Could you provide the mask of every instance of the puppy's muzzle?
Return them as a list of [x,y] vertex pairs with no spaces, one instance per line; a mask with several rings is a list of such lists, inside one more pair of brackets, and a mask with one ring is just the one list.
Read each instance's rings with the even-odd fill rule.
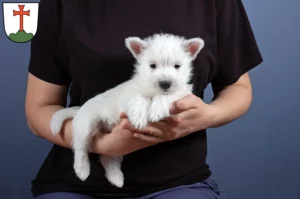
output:
[[160,88],[164,91],[166,91],[170,88],[172,83],[170,82],[172,81],[160,81],[159,84]]

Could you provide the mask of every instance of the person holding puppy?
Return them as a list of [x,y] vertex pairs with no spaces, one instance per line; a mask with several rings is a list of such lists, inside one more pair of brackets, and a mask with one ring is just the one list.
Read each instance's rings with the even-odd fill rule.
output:
[[[252,98],[251,82],[247,72],[257,66],[263,61],[256,43],[254,35],[241,0],[215,0],[209,1],[195,0],[183,1],[161,0],[147,1],[75,0],[71,1],[41,0],[39,8],[38,30],[31,44],[31,52],[25,108],[28,124],[34,134],[54,144],[32,184],[32,195],[39,199],[47,199],[122,198],[163,199],[184,198],[207,199],[219,197],[219,189],[206,162],[207,146],[206,129],[220,127],[242,116],[249,108]],[[131,36],[145,37],[159,32],[170,33],[188,38],[201,37],[205,42],[205,46],[193,63],[193,77],[194,93],[176,101],[170,111],[171,116],[159,122],[151,124],[139,132],[131,126],[125,113],[121,114],[121,122],[108,134],[95,134],[91,143],[90,156],[91,171],[89,176],[84,182],[77,178],[74,172],[73,163],[71,119],[65,122],[62,132],[53,137],[50,127],[50,119],[55,112],[65,107],[68,91],[70,91],[70,106],[80,106],[93,97],[129,79],[133,71],[134,59],[124,46],[124,38]],[[125,176],[125,184],[121,189],[111,185],[104,176],[104,170],[98,160],[99,155],[124,156],[122,167]],[[204,89],[211,83],[214,93],[214,99],[209,104],[202,101]]]

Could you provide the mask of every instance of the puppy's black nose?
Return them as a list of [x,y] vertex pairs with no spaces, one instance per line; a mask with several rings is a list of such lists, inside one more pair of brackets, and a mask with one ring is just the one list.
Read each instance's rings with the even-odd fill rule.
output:
[[160,83],[159,81],[159,86],[164,90],[166,90],[170,88],[171,86],[171,82],[169,81],[161,81]]

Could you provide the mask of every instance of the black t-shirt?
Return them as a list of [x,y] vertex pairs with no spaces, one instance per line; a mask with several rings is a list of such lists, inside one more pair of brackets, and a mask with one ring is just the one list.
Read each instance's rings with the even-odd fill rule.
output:
[[[31,54],[29,68],[29,72],[42,80],[59,85],[70,86],[70,106],[81,105],[94,96],[123,82],[131,77],[133,68],[134,58],[125,46],[124,39],[130,36],[146,37],[156,33],[171,33],[189,38],[200,37],[205,41],[205,47],[200,53],[194,62],[194,72],[193,81],[195,89],[194,94],[203,99],[203,91],[210,82],[216,92],[223,87],[237,81],[240,76],[262,62],[262,58],[257,46],[253,33],[241,0],[105,0],[41,0],[39,9],[38,30],[31,44]],[[66,191],[83,193],[99,198],[119,198],[139,196],[180,185],[202,181],[212,174],[206,162],[207,148],[206,131],[202,130],[178,140],[163,143],[126,155],[122,164],[122,170],[125,176],[125,184],[123,188],[117,188],[111,185],[104,176],[104,170],[96,154],[90,154],[91,166],[91,173],[87,180],[83,182],[76,177],[73,168],[73,155],[72,150],[54,145],[33,182],[32,192],[34,196],[50,192]]]

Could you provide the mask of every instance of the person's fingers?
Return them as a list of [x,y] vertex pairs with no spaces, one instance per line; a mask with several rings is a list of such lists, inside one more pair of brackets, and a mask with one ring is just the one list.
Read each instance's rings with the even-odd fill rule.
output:
[[164,129],[157,128],[157,126],[154,126],[151,124],[149,125],[143,129],[139,131],[138,132],[138,133],[150,135],[149,136],[159,137],[162,138],[166,136],[165,134],[167,134],[164,131]]
[[145,134],[140,133],[136,133],[135,132],[134,137],[139,139],[143,141],[154,143],[156,143],[163,142],[164,140],[163,138],[159,137],[152,136]]
[[188,133],[190,133],[207,128],[207,125],[205,124],[205,120],[200,117],[199,118],[199,113],[196,112],[199,110],[191,110],[191,112],[188,116],[184,116],[187,118],[184,121],[184,122],[178,124],[176,129],[184,135]]
[[117,126],[120,128],[124,128],[125,127],[128,122],[129,124],[129,120],[125,118],[123,119],[121,119],[118,124]]
[[170,113],[173,114],[179,113],[185,111],[189,109],[196,108],[199,102],[199,98],[194,95],[191,94],[186,96],[185,97],[174,102],[170,110]]
[[168,117],[163,120],[167,122],[171,125],[172,123],[173,125],[176,124],[178,125],[184,123],[188,120],[190,120],[194,118],[199,114],[197,109],[190,109],[188,110],[187,110],[177,114],[172,114]]
[[128,118],[125,112],[121,112],[120,117],[121,118]]
[[176,121],[180,123],[184,122],[184,121],[193,119],[199,115],[199,110],[195,109],[189,109],[189,110],[182,112],[178,114],[171,115],[171,118],[175,121]]
[[202,121],[200,121],[196,118],[200,117],[197,109],[191,109],[187,111],[185,111],[176,115],[171,115],[171,117],[167,118],[167,122],[171,125],[168,126],[172,126],[176,128],[171,129],[176,133],[181,132],[179,133],[184,135],[187,133],[193,132],[200,126],[202,126]]
[[161,121],[153,123],[150,124],[149,127],[157,129],[159,129],[161,132],[166,133],[167,130],[170,129],[170,125],[171,126],[168,121],[162,120]]
[[165,141],[166,140],[172,140],[176,138],[180,133],[180,125],[175,124],[171,124],[165,121],[159,121],[161,122],[152,123],[151,126],[154,127],[156,128],[154,129],[159,129],[159,132],[156,134],[156,132],[151,132],[151,135],[158,135],[159,137],[163,137]]

